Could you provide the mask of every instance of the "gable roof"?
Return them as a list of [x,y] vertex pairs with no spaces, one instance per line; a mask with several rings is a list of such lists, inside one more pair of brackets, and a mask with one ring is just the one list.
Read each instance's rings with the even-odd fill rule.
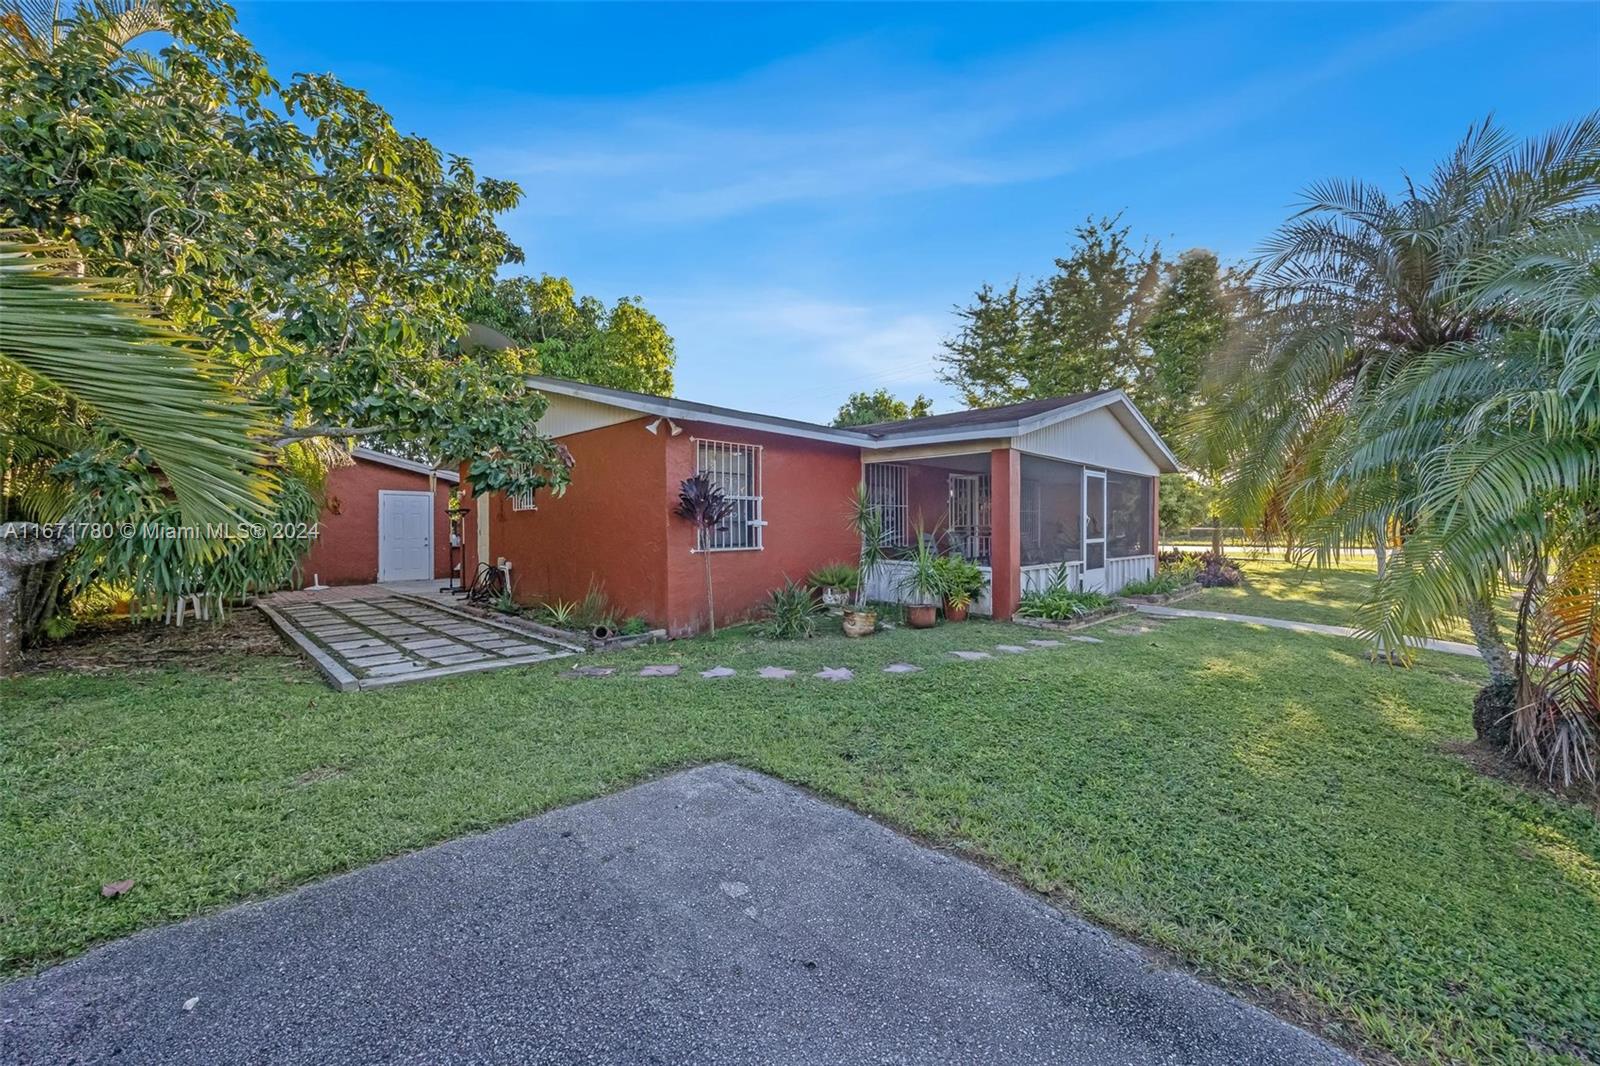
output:
[[887,422],[859,425],[850,427],[880,440],[913,432],[921,433],[973,426],[992,426],[997,424],[1018,422],[1051,412],[1099,396],[1110,394],[1116,390],[1097,391],[1025,401],[1017,403]]
[[1165,473],[1179,470],[1178,461],[1159,435],[1121,390],[1103,390],[877,424],[842,428],[542,376],[529,376],[528,385],[542,392],[582,399],[648,415],[688,421],[700,421],[815,440],[851,445],[870,450],[1018,436],[1102,408],[1109,408],[1117,419]]
[[351,450],[352,458],[376,463],[424,475],[432,473],[440,480],[452,484],[459,483],[459,472],[447,469],[433,469],[427,464],[363,447],[357,447]]

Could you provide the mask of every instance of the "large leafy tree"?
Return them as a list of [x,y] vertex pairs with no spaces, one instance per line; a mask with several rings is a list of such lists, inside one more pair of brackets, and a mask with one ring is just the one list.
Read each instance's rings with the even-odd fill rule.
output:
[[508,277],[478,296],[468,312],[474,321],[496,328],[518,346],[531,350],[539,373],[598,385],[656,395],[672,394],[675,344],[663,324],[636,298],[622,298],[609,307],[593,296],[578,296],[567,277]]
[[1594,303],[1572,297],[1594,273],[1594,238],[1585,221],[1600,190],[1600,116],[1593,115],[1522,145],[1488,122],[1471,132],[1425,184],[1409,183],[1399,198],[1362,182],[1327,182],[1312,189],[1306,207],[1271,240],[1258,281],[1267,312],[1249,338],[1221,362],[1192,421],[1191,450],[1230,470],[1225,493],[1233,515],[1249,525],[1279,506],[1295,512],[1322,554],[1399,532],[1405,544],[1378,585],[1365,625],[1389,647],[1464,612],[1494,676],[1509,679],[1512,661],[1490,605],[1503,575],[1547,549],[1558,530],[1582,527],[1600,455],[1592,435]]
[[47,51],[0,47],[0,221],[76,245],[89,274],[114,278],[156,302],[169,321],[229,362],[233,380],[273,414],[280,440],[353,438],[470,464],[474,491],[561,486],[568,475],[559,450],[535,429],[544,401],[524,384],[524,359],[517,351],[461,350],[466,306],[491,285],[495,269],[520,255],[494,221],[521,196],[515,184],[479,178],[465,158],[445,158],[425,139],[398,134],[388,114],[363,94],[326,75],[299,75],[281,85],[233,25],[232,11],[214,0],[171,0],[159,6],[173,40],[156,62],[134,62],[118,53],[103,21],[87,8]]
[[999,290],[985,283],[969,306],[956,309],[962,325],[944,344],[942,378],[957,388],[970,406],[989,406],[1048,396],[1117,387],[1132,389],[1148,375],[1148,358],[1141,331],[1159,290],[1162,263],[1158,247],[1136,244],[1129,229],[1117,218],[1090,219],[1075,231],[1075,241],[1066,256],[1056,259],[1054,271],[1024,289],[1018,282]]
[[925,417],[931,413],[932,402],[928,397],[918,394],[913,401],[908,403],[895,397],[884,387],[871,392],[853,392],[839,410],[832,422],[835,427],[846,427]]

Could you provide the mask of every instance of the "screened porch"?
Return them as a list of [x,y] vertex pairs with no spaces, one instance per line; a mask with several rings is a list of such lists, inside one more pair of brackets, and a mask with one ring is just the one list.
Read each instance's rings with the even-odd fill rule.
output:
[[[1015,597],[1065,579],[1071,588],[1111,592],[1155,572],[1155,479],[1151,476],[1097,468],[1007,449],[956,455],[866,463],[864,479],[869,495],[882,516],[892,554],[904,554],[915,545],[918,534],[931,539],[941,554],[958,554],[982,567],[991,584],[973,606],[974,613],[992,614],[996,565],[1002,566],[1001,593]],[[892,559],[869,581],[868,596],[885,602],[906,602],[900,587],[910,564]],[[993,485],[999,475],[1008,491],[1001,493],[998,507]],[[1009,580],[1004,570],[1015,567]]]

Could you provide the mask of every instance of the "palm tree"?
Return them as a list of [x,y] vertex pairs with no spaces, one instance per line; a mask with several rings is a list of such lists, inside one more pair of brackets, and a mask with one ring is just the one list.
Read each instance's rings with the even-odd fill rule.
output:
[[[1489,360],[1488,377],[1510,335],[1505,327],[1527,313],[1509,288],[1482,283],[1467,292],[1473,274],[1520,242],[1566,229],[1600,194],[1600,112],[1520,146],[1490,122],[1474,128],[1425,185],[1409,182],[1399,199],[1360,181],[1330,181],[1311,188],[1305,207],[1268,242],[1256,281],[1266,309],[1237,350],[1224,354],[1206,387],[1205,401],[1186,427],[1187,445],[1197,463],[1229,469],[1224,496],[1233,518],[1252,526],[1272,512],[1311,532],[1320,556],[1418,525],[1419,512],[1436,504],[1445,488],[1421,484],[1416,452],[1380,435],[1398,395],[1438,359]],[[1456,573],[1448,594],[1435,582],[1433,599],[1370,629],[1395,647],[1402,629],[1444,611],[1466,613],[1492,671],[1503,677],[1511,662],[1489,603],[1493,585],[1477,570]],[[1428,570],[1419,546],[1406,561]],[[1464,485],[1480,500],[1487,481]]]
[[716,633],[710,546],[714,532],[725,523],[735,510],[735,504],[727,498],[724,490],[706,474],[697,474],[681,481],[679,501],[674,511],[676,515],[690,522],[696,529],[698,548],[703,560],[707,595],[709,634],[714,637]]
[[[46,403],[64,403],[82,416],[78,424],[112,430],[137,446],[170,487],[188,524],[204,529],[263,512],[273,485],[266,468],[259,411],[240,400],[186,340],[107,282],[78,276],[79,259],[60,246],[0,241],[0,373],[11,382],[26,380],[42,397],[32,412],[37,416]],[[49,459],[73,447],[73,426],[41,416],[31,421],[26,410],[16,412],[15,424],[0,425],[0,452],[7,464],[0,472],[0,494],[29,494],[37,517],[48,521],[61,513],[50,493]],[[7,525],[8,536],[0,542],[0,674],[13,662],[21,637],[14,597],[22,568],[50,562],[64,551],[67,540],[48,545],[16,539],[21,527]],[[199,550],[221,538],[204,536],[193,542]]]
[[69,36],[86,25],[101,36],[109,48],[120,51],[136,38],[146,33],[169,30],[171,24],[160,5],[149,0],[90,0],[77,6],[76,11],[64,17],[60,0],[3,0],[0,4],[0,47],[30,58],[44,58]]

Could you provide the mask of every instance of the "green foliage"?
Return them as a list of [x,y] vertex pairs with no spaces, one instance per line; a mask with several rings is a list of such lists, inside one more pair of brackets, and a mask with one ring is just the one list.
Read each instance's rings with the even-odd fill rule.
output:
[[195,531],[158,478],[141,465],[126,463],[120,449],[110,448],[98,453],[82,452],[62,462],[63,475],[79,487],[77,500],[68,518],[90,530],[79,540],[68,567],[68,591],[97,586],[109,575],[116,575],[142,607],[161,613],[187,611],[197,599],[202,612],[218,611],[252,594],[276,589],[291,580],[318,521],[319,505],[302,483],[291,477],[280,476],[269,514],[219,530],[218,548],[205,554],[193,551]]
[[838,427],[847,427],[925,417],[931,413],[932,401],[920,393],[910,404],[896,398],[886,388],[880,388],[873,392],[853,392],[841,407],[831,424]]
[[[0,242],[0,367],[9,379],[31,378],[29,392],[56,392],[71,404],[87,404],[94,423],[134,443],[164,476],[184,513],[196,526],[259,515],[272,484],[264,469],[260,412],[240,401],[215,363],[146,309],[102,280],[77,276],[69,246]],[[87,434],[81,421],[67,422],[64,408],[40,410],[29,398],[0,421],[0,443],[10,468],[15,438],[57,432],[64,442],[83,443]],[[38,452],[47,463],[52,449]]]
[[1187,472],[1181,471],[1160,475],[1159,501],[1161,529],[1163,536],[1213,524],[1217,517],[1218,492],[1215,484]]
[[478,178],[467,159],[443,157],[428,141],[398,133],[385,110],[328,75],[298,75],[280,84],[233,25],[233,11],[214,0],[177,0],[162,8],[172,39],[154,63],[109,48],[99,31],[69,32],[39,56],[0,46],[0,218],[49,240],[74,241],[88,275],[111,278],[158,304],[163,317],[229,368],[291,437],[352,437],[430,459],[470,459],[473,491],[560,488],[567,480],[565,456],[535,429],[544,401],[523,383],[524,367],[517,353],[461,351],[465,308],[518,253],[494,220],[522,195],[513,183]]
[[1169,595],[1195,584],[1194,573],[1186,573],[1178,569],[1163,569],[1151,577],[1127,583],[1118,593],[1123,596]]
[[872,577],[888,557],[888,546],[881,512],[873,502],[864,482],[860,482],[851,498],[848,522],[860,540],[859,578],[854,597],[857,606],[865,608],[868,590]]
[[916,530],[912,548],[902,559],[909,564],[904,570],[899,585],[899,591],[914,603],[924,605],[941,603],[948,591],[945,581],[945,571],[940,568],[938,555],[931,538],[920,527]]
[[783,640],[811,638],[815,633],[818,615],[822,608],[808,586],[786,578],[784,585],[772,590],[764,607],[765,620],[760,624],[760,631],[769,638]]
[[1111,597],[1092,591],[1075,591],[1060,585],[1053,585],[1044,591],[1033,591],[1022,595],[1017,611],[1020,616],[1060,621],[1074,620],[1107,608],[1114,603]]
[[837,588],[852,593],[860,587],[860,572],[856,567],[847,563],[836,563],[817,569],[808,576],[807,583],[813,589]]
[[42,627],[42,631],[45,637],[50,640],[62,640],[69,636],[76,631],[78,623],[73,615],[65,613],[56,613],[47,618]]
[[958,609],[967,607],[979,596],[988,583],[988,579],[978,565],[968,561],[958,554],[938,557],[934,564],[946,603]]
[[595,296],[578,297],[569,279],[544,275],[537,279],[522,277],[504,279],[476,297],[467,314],[472,320],[495,328],[518,345],[532,349],[537,364],[529,368],[541,374],[608,387],[664,396],[672,394],[675,345],[662,323],[636,298],[622,298],[609,309]]
[[1231,516],[1251,525],[1289,524],[1324,562],[1346,547],[1404,534],[1360,618],[1361,629],[1385,649],[1437,632],[1463,611],[1479,621],[1474,633],[1492,669],[1501,674],[1511,659],[1487,608],[1509,570],[1526,569],[1540,555],[1571,556],[1591,539],[1600,496],[1600,349],[1597,339],[1595,248],[1600,245],[1600,114],[1595,114],[1522,145],[1488,122],[1474,129],[1425,182],[1407,180],[1399,197],[1362,182],[1330,181],[1311,188],[1305,207],[1272,238],[1259,280],[1267,312],[1220,368],[1192,422],[1190,448],[1209,467],[1227,466],[1226,503]]
[[509,590],[502,590],[493,602],[492,606],[497,612],[508,614],[521,614],[521,608]]
[[618,632],[625,636],[635,636],[649,632],[651,628],[649,621],[642,616],[634,615],[625,619],[618,628]]
[[1226,346],[1242,305],[1250,301],[1246,275],[1231,271],[1224,278],[1214,254],[1197,248],[1184,253],[1168,268],[1164,284],[1142,329],[1142,338],[1149,349],[1143,372],[1131,388],[1141,411],[1160,433],[1169,434],[1199,399],[1202,377]]
[[1161,259],[1158,246],[1134,246],[1130,227],[1120,225],[1120,218],[1089,219],[1075,231],[1076,243],[1055,264],[1055,272],[1023,291],[1016,282],[1003,291],[983,284],[971,305],[957,310],[962,326],[945,344],[942,378],[959,389],[969,406],[988,406],[1063,394],[1130,386],[1144,377],[1147,357],[1142,340],[1143,326],[1152,309],[1159,286]]
[[576,602],[557,599],[541,604],[539,615],[540,619],[557,628],[572,629],[578,625],[577,618],[579,606]]

